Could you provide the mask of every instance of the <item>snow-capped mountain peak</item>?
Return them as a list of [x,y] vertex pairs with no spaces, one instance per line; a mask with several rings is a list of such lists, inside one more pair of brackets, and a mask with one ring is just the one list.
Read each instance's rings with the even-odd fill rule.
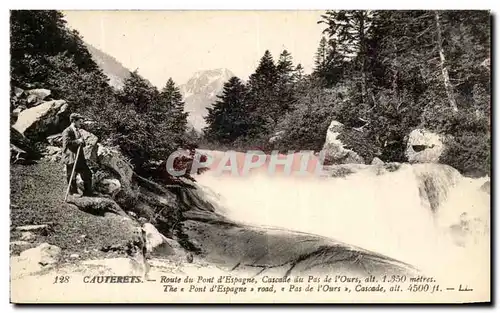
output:
[[183,96],[185,103],[185,111],[189,113],[188,120],[196,130],[201,130],[206,124],[203,117],[208,113],[206,108],[216,101],[218,95],[222,90],[224,85],[231,77],[235,76],[232,72],[224,68],[217,69],[213,69],[195,72],[191,78],[185,84],[180,86],[180,90]]

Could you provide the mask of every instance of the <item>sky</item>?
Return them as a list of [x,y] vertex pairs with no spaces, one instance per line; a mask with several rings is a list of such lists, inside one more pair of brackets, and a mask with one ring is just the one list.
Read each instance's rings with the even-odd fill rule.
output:
[[310,72],[314,64],[314,57],[325,25],[317,23],[323,11],[213,11],[63,11],[70,28],[78,30],[86,42],[112,56],[130,70],[138,69],[139,73],[158,87],[163,87],[170,76],[179,85],[184,83],[198,71],[220,68],[226,68],[245,81],[254,70],[267,48],[276,60],[284,48],[291,53],[295,64],[301,63],[306,73]]

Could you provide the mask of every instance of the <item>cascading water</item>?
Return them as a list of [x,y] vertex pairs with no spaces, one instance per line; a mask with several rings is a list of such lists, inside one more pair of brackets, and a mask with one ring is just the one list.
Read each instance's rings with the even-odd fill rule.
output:
[[269,175],[261,170],[242,177],[227,175],[220,176],[211,171],[195,177],[200,185],[216,194],[220,212],[229,218],[242,224],[284,228],[324,236],[385,255],[413,265],[427,275],[441,279],[463,283],[482,282],[476,286],[484,285],[489,276],[489,231],[490,195],[479,189],[486,179],[470,179],[462,177],[456,170],[446,165],[432,164],[401,164],[396,170],[380,171],[380,167],[368,166],[361,168],[353,166],[353,173],[344,177],[298,177],[277,174]]

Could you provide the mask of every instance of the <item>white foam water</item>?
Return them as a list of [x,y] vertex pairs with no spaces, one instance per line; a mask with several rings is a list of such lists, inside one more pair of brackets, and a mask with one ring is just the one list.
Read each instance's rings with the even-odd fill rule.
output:
[[478,179],[463,178],[455,169],[444,165],[432,164],[409,165],[403,163],[398,170],[381,173],[371,166],[344,177],[297,177],[254,172],[250,175],[242,177],[216,175],[210,171],[196,177],[199,184],[217,195],[216,200],[224,215],[243,224],[278,227],[324,236],[385,255],[413,265],[427,275],[441,279],[463,283],[489,285],[489,230],[490,196],[479,188],[488,178]]

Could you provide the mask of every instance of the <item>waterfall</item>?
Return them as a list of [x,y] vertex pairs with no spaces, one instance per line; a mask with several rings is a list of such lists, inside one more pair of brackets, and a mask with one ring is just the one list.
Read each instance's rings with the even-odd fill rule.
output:
[[[212,201],[216,201],[218,207],[225,208],[220,213],[230,219],[243,224],[282,228],[320,235],[382,254],[412,264],[429,275],[446,276],[469,271],[471,280],[485,275],[486,266],[489,274],[489,223],[490,197],[488,193],[481,191],[480,186],[489,178],[475,179],[464,178],[455,168],[439,164],[400,164],[389,171],[379,166],[344,165],[342,170],[349,174],[336,177],[320,177],[312,175],[303,177],[276,174],[271,176],[263,171],[256,171],[247,176],[214,175],[213,171],[208,171],[196,178],[201,187],[212,192]],[[472,263],[483,268],[477,271],[469,269]]]

